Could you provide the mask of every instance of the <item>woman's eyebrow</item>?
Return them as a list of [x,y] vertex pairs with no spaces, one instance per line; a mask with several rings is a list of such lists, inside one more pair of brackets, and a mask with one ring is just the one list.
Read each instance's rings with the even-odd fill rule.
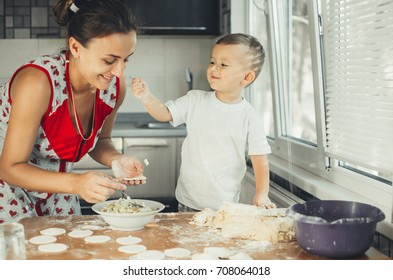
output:
[[[112,54],[106,54],[106,56],[110,56],[114,58],[119,58],[117,59],[122,58],[120,56]],[[126,57],[127,58],[128,58],[134,54],[134,52],[133,52]]]

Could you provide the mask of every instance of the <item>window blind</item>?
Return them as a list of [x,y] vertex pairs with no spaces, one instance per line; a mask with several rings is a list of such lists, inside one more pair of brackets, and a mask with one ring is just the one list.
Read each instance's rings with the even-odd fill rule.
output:
[[325,69],[325,74],[326,145],[325,154],[330,157],[363,167],[390,174],[393,172],[393,0],[329,0],[323,1],[323,38]]

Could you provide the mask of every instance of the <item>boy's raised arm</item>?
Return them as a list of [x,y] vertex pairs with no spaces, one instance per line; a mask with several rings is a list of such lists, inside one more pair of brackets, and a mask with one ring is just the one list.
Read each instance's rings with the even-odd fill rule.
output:
[[141,78],[132,78],[132,91],[133,95],[139,99],[142,103],[145,108],[150,115],[157,120],[163,122],[172,121],[172,116],[170,112],[163,102],[161,101],[150,92],[147,83]]

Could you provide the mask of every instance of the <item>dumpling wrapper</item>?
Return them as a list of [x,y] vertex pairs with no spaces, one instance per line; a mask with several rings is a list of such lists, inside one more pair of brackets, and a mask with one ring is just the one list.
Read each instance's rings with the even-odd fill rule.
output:
[[58,239],[54,236],[50,235],[39,235],[41,236],[36,236],[29,239],[29,242],[32,244],[39,245],[51,243],[55,242]]
[[89,236],[84,239],[86,242],[91,243],[104,243],[110,240],[112,238],[106,235],[91,235],[93,236]]
[[53,253],[62,252],[68,249],[68,247],[66,244],[58,243],[51,243],[49,244],[39,245],[38,248],[38,250],[42,252]]
[[43,235],[50,235],[55,236],[63,234],[67,231],[66,230],[62,228],[47,228],[49,229],[42,230],[39,232]]
[[142,245],[126,245],[118,248],[118,251],[129,254],[136,254],[145,251],[147,249],[146,246]]
[[166,249],[164,252],[165,255],[169,257],[178,258],[182,258],[189,257],[191,254],[190,250],[182,248],[169,248],[171,249]]
[[116,239],[116,241],[118,244],[125,245],[130,245],[138,243],[142,241],[142,239],[138,237],[133,237],[130,236],[126,237],[120,237]]

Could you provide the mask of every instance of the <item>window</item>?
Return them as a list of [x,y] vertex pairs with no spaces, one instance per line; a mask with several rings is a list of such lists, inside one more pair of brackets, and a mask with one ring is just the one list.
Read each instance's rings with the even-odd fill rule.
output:
[[247,99],[253,104],[255,109],[259,112],[265,123],[265,131],[267,136],[274,139],[274,121],[273,112],[272,93],[271,64],[272,60],[270,44],[268,35],[270,35],[268,21],[268,13],[265,9],[264,1],[258,0],[253,0],[252,6],[250,4],[250,13],[253,20],[250,25],[250,34],[257,38],[261,43],[265,50],[265,63],[259,76],[250,87],[251,88]]
[[[286,179],[318,198],[356,200],[375,205],[384,211],[388,220],[392,221],[393,195],[392,189],[393,163],[393,45],[393,1],[389,0],[367,1],[363,0],[249,0],[250,12],[250,31],[268,46],[270,59],[270,81],[259,82],[251,91],[260,87],[263,91],[270,90],[272,94],[272,113],[275,119],[268,124],[275,126],[268,131],[275,131],[274,139],[270,141],[272,147],[271,166],[279,176],[289,174]],[[266,102],[252,100],[253,105],[266,112]]]
[[324,3],[323,17],[326,70],[326,123],[327,145],[326,154],[333,158],[340,160],[342,166],[347,167],[377,176],[379,174],[387,179],[393,170],[393,39],[391,35],[393,28],[393,1],[376,1],[372,3],[365,1],[353,1],[331,0]]

